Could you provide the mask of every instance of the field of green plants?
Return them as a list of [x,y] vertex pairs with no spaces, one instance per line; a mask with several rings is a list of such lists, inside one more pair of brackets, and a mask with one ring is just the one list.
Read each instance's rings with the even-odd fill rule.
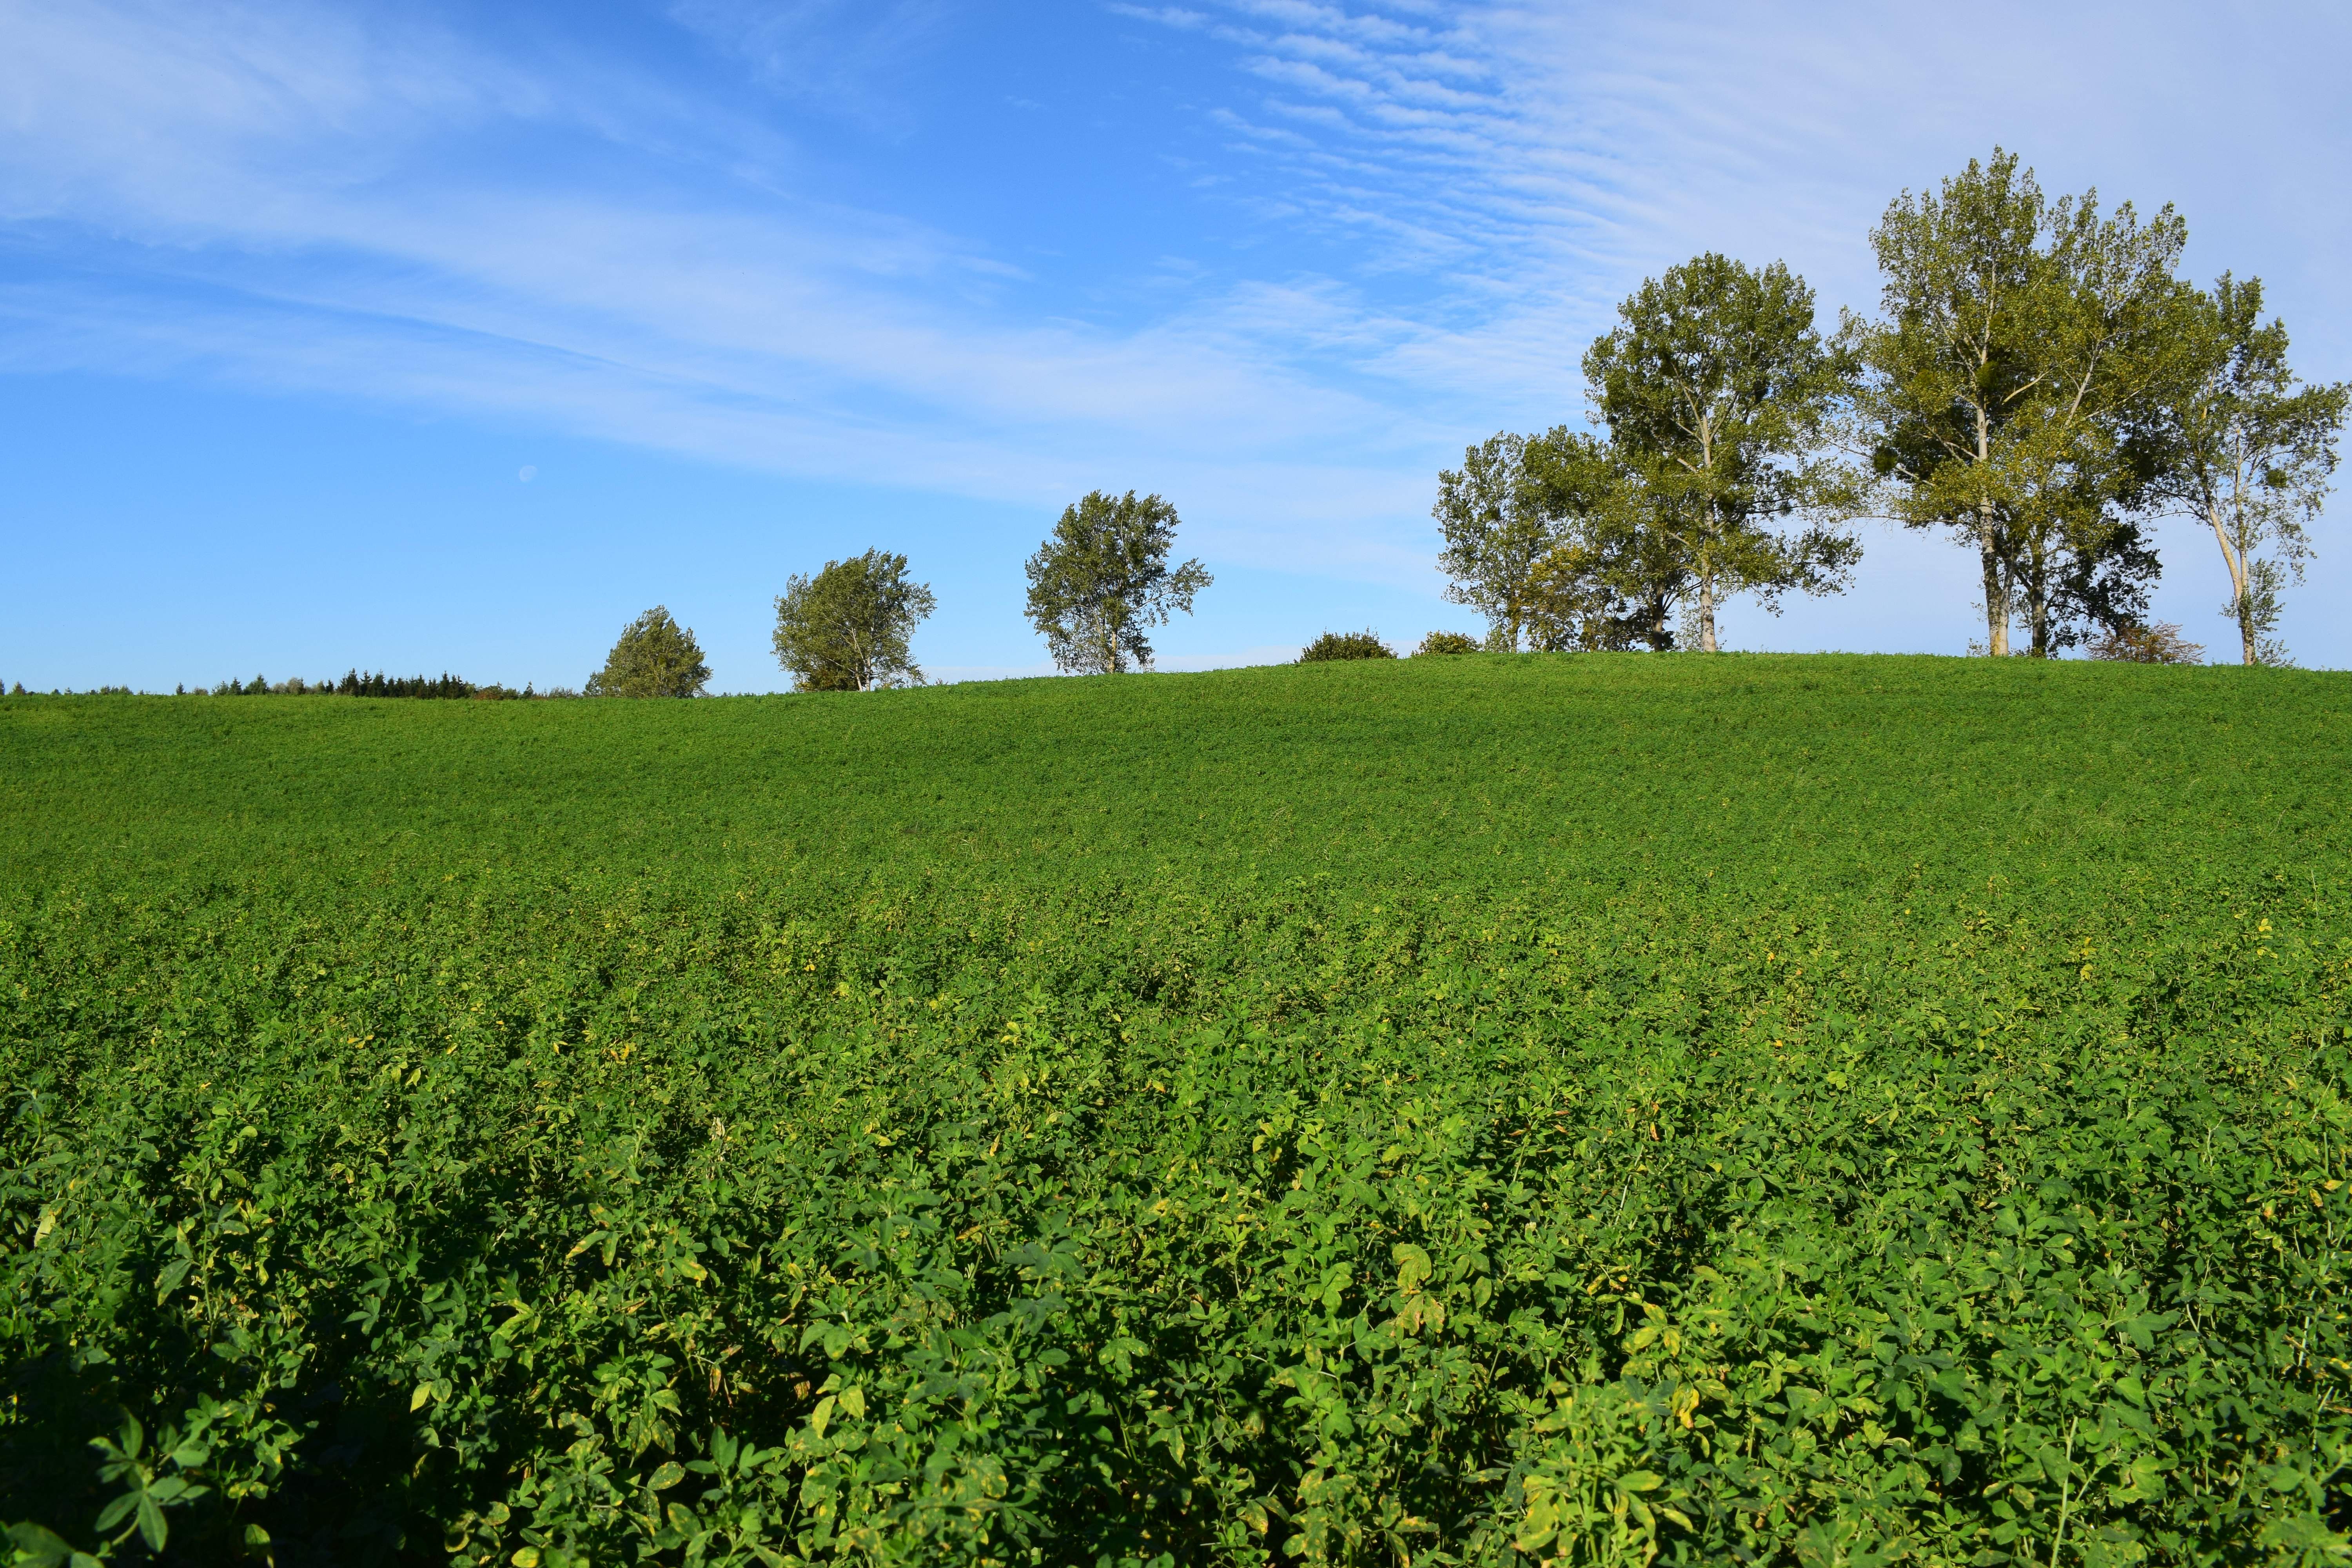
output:
[[2352,1549],[2352,677],[2284,670],[1886,658],[1592,655],[1431,658],[785,698],[542,703],[104,698],[0,700],[0,1510],[21,1562],[590,1563],[2345,1563]]

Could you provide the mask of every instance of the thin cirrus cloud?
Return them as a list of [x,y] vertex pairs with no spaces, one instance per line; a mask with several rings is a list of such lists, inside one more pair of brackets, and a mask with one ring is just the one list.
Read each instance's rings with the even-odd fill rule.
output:
[[[263,0],[239,5],[0,0],[0,211],[14,281],[0,286],[0,365],[96,369],[341,395],[544,426],[780,474],[1030,501],[1082,489],[1104,470],[1149,471],[1190,497],[1220,558],[1430,589],[1429,474],[1467,438],[1578,417],[1580,350],[1638,278],[1704,247],[1788,260],[1821,286],[1825,309],[1873,304],[1867,227],[1887,199],[2004,142],[2038,163],[2051,185],[2184,205],[2202,269],[2264,273],[2315,374],[2343,362],[2344,282],[2315,258],[2343,241],[2344,216],[2292,193],[2331,186],[2346,142],[2323,62],[2342,57],[2347,24],[2315,5],[2271,13],[2271,87],[2198,122],[2179,110],[2249,50],[2244,16],[2199,8],[2068,13],[1996,5],[1962,17],[1852,5],[1629,7],[1241,0],[1074,12],[1064,72],[1165,80],[1170,109],[1124,151],[1183,166],[1185,201],[1146,268],[1084,251],[1084,233],[993,233],[882,182],[859,204],[824,195],[793,116],[818,113],[884,142],[955,132],[928,122],[913,75],[989,19],[942,1],[684,1],[645,15],[688,46],[650,60],[585,28],[530,49],[443,14]],[[1008,154],[1007,183],[1040,177]]]
[[940,0],[772,0],[762,5],[740,0],[678,0],[667,12],[671,19],[749,65],[762,83],[884,134],[908,135],[919,123],[903,82],[913,63],[952,36],[960,8]]
[[[17,133],[0,158],[0,195],[17,240],[89,265],[0,289],[16,368],[101,366],[219,375],[255,385],[352,392],[444,409],[543,418],[569,430],[819,478],[893,481],[1024,500],[1065,489],[1108,452],[1139,448],[1220,493],[1303,514],[1391,503],[1381,481],[1346,473],[1346,448],[1395,440],[1399,414],[1286,363],[1333,314],[1330,289],[1252,281],[1123,333],[986,310],[989,287],[1018,268],[918,219],[796,199],[775,189],[772,138],[745,133],[756,178],[711,177],[706,167],[739,124],[694,117],[657,84],[546,79],[447,32],[296,7],[214,14],[209,26],[175,9],[11,6],[15,49],[0,80]],[[451,156],[453,148],[551,130],[617,149],[594,179],[506,172]],[[782,49],[772,26],[737,41],[745,49]],[[696,150],[647,160],[644,148]]]

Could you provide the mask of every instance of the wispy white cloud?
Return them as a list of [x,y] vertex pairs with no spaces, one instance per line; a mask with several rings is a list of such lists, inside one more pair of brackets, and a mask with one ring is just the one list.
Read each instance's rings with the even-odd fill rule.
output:
[[[1426,583],[1428,477],[1437,456],[1486,431],[1575,417],[1578,355],[1633,281],[1703,247],[1790,259],[1834,302],[1870,302],[1865,227],[1886,198],[2007,139],[2063,185],[2100,179],[2114,195],[2279,201],[2305,245],[2337,236],[2345,221],[2277,193],[2327,186],[2343,135],[2294,138],[2273,107],[2241,102],[2236,167],[2158,123],[2236,25],[2183,12],[2163,29],[1995,5],[1979,26],[1864,5],[1678,8],[1234,0],[1106,8],[1127,26],[1175,32],[1223,62],[1192,103],[1203,192],[1265,232],[1329,237],[1328,265],[1156,257],[1130,289],[1144,303],[1115,329],[1058,318],[1029,294],[1027,258],[908,214],[811,198],[801,149],[766,120],[614,58],[520,57],[412,13],[281,0],[173,5],[144,0],[0,0],[0,213],[9,244],[53,264],[0,296],[10,363],[198,373],[552,426],[779,471],[1024,500],[1064,496],[1114,473],[1185,495],[1207,541],[1231,559]],[[881,125],[904,60],[961,23],[945,4],[679,0],[671,14],[769,89]],[[457,155],[530,135],[593,142],[595,178],[520,159]],[[2347,40],[2342,19],[2308,6],[2298,62]],[[2311,266],[2303,298],[2341,305],[2344,284]]]
[[[454,120],[528,118],[651,143],[674,129],[607,126],[612,94],[585,114],[565,90],[438,34],[381,37],[328,12],[276,11],[268,27],[183,27],[163,11],[42,10],[21,5],[5,96],[17,137],[0,157],[0,189],[20,233],[105,230],[112,241],[105,284],[21,286],[5,295],[15,363],[205,370],[252,384],[341,392],[526,420],[785,471],[1031,499],[1137,471],[1264,523],[1228,542],[1275,564],[1324,549],[1312,535],[1335,505],[1395,510],[1387,476],[1345,454],[1421,438],[1410,416],[1301,373],[1292,363],[1303,350],[1334,345],[1344,310],[1330,291],[1253,285],[1124,333],[1004,316],[988,308],[988,289],[1019,268],[914,221],[740,188],[564,187],[554,179],[423,174]],[[1345,547],[1372,571],[1399,571],[1402,552],[1360,538]],[[672,109],[645,90],[648,123]]]
[[940,41],[958,19],[961,7],[946,0],[676,0],[668,11],[672,18],[747,63],[762,83],[872,128],[904,134],[917,119],[900,81],[909,62]]

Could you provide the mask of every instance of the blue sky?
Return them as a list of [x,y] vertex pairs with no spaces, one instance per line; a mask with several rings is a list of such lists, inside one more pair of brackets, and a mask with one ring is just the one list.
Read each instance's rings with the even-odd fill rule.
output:
[[[1455,5],[1434,0],[975,4],[927,0],[438,5],[0,2],[0,678],[43,689],[336,673],[351,665],[578,685],[628,617],[659,601],[698,632],[724,690],[781,688],[766,638],[785,575],[874,544],[907,552],[940,602],[916,650],[935,678],[1045,668],[1022,613],[1022,563],[1065,503],[1092,487],[1165,493],[1218,582],[1159,642],[1169,668],[1276,659],[1323,629],[1372,626],[1396,641],[1475,619],[1439,599],[1434,473],[1485,435],[1581,419],[1580,352],[1639,279],[1705,248],[1792,265],[1819,289],[1824,318],[1875,301],[1866,231],[1888,201],[2006,143],[2053,189],[2181,207],[2193,274],[2262,275],[2311,380],[2352,375],[2343,61],[2352,56],[2352,12],[2340,5]],[[1969,557],[1942,539],[1872,526],[1856,590],[1772,616],[1736,604],[1725,623],[1733,647],[1961,651],[1976,630]],[[2352,666],[2350,541],[2331,522],[2284,629],[2303,663]],[[2168,523],[2158,612],[2224,655],[2223,577],[2210,540]]]

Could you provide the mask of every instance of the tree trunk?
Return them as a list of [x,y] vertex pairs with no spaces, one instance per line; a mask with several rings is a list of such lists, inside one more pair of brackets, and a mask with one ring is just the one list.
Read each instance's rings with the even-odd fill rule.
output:
[[2218,503],[2209,504],[2209,518],[2224,557],[2233,585],[2233,604],[2241,635],[2242,663],[2250,666],[2258,663],[2255,631],[2252,613],[2249,575],[2243,553],[2234,548],[2224,525]]
[[2038,543],[2031,553],[2025,578],[2025,610],[2030,637],[2030,653],[2033,658],[2051,658],[2050,633],[2050,612],[2048,585],[2049,565],[2045,552]]
[[[1699,586],[1698,617],[1701,650],[1710,654],[1718,651],[1716,629],[1714,576],[1711,550],[1702,549],[1697,554]],[[1706,506],[1706,538],[1711,542],[1720,537],[1719,518],[1716,500],[1710,495]],[[1702,452],[1712,472],[1712,452],[1709,433],[1702,423]]]
[[2000,658],[2008,656],[2010,609],[2000,561],[1987,522],[1979,542],[1988,629],[1987,650],[1991,657]]
[[[2009,654],[2010,604],[1998,546],[1998,528],[1994,502],[1988,497],[1979,501],[1978,535],[1981,557],[1988,629],[1987,650],[1990,657],[2001,658]],[[1977,445],[1976,461],[1979,474],[1990,461],[1990,420],[1980,403],[1975,409]]]

